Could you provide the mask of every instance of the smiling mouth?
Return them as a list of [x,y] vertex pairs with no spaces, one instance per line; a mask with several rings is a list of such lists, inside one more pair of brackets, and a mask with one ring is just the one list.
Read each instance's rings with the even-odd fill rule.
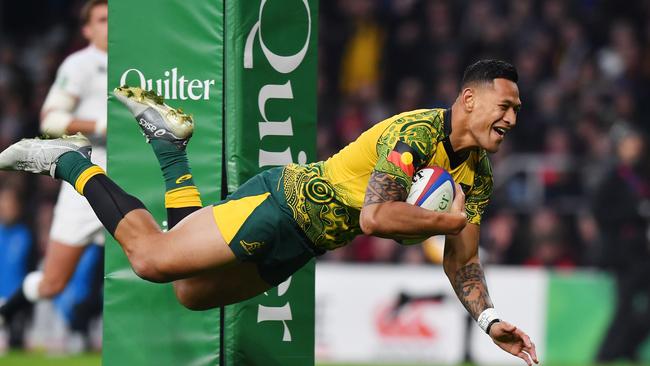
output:
[[506,134],[507,130],[507,129],[500,127],[494,127],[493,130],[498,134],[503,137]]

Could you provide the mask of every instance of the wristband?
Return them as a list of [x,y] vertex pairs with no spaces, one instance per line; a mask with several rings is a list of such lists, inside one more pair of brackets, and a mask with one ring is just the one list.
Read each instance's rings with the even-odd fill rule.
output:
[[39,271],[35,271],[28,274],[23,281],[22,289],[26,299],[31,302],[35,302],[41,298],[39,291],[39,287],[43,277],[43,273]]
[[106,118],[102,118],[95,121],[95,126],[94,133],[97,135],[101,136],[105,136],[107,131],[107,122]]
[[496,323],[500,322],[500,319],[495,319],[491,321],[488,325],[486,331],[487,334],[490,335],[490,330],[493,324],[494,325]]
[[498,314],[494,308],[488,308],[483,311],[479,316],[477,320],[479,327],[489,335],[489,330],[493,324],[500,321]]

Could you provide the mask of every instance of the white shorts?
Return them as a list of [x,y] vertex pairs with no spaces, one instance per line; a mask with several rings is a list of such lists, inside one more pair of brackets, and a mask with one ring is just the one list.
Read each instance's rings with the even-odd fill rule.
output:
[[[56,241],[71,246],[84,246],[93,243],[99,245],[104,245],[104,230],[103,226],[96,216],[86,198],[79,194],[70,184],[63,182],[59,194],[53,215],[53,220],[50,232],[50,240]],[[105,149],[93,147],[92,161],[105,169]]]

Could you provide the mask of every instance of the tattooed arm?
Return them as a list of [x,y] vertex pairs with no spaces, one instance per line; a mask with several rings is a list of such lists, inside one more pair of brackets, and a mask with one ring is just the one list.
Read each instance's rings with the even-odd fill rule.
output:
[[[390,174],[374,171],[371,175],[366,192],[364,205],[361,211],[360,224],[364,234],[397,239],[414,238],[444,234],[459,233],[465,225],[467,220],[464,207],[464,194],[457,194],[450,213],[439,213],[427,210],[404,202],[407,196],[407,189]],[[457,187],[457,192],[462,191]]]
[[483,271],[479,261],[478,252],[479,226],[475,224],[468,224],[460,234],[456,235],[448,235],[446,239],[443,262],[443,266],[455,292],[463,305],[472,317],[476,320],[483,310],[493,307],[487,288]]
[[[469,223],[458,235],[447,235],[445,245],[443,264],[444,269],[459,299],[472,317],[476,320],[485,309],[493,307],[488,291],[483,270],[480,264],[478,256],[479,225]],[[489,335],[495,344],[505,351],[523,360],[529,365],[539,362],[536,353],[535,346],[527,334],[515,326],[505,321],[499,321],[489,328]]]

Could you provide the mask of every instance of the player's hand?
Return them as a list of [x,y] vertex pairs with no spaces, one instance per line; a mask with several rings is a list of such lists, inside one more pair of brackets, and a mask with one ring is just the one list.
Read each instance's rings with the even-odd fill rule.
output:
[[461,187],[458,183],[455,183],[455,196],[451,208],[450,213],[462,215],[466,217],[465,202],[465,195]]
[[522,359],[530,366],[534,363],[537,364],[539,363],[536,353],[535,345],[530,339],[528,335],[513,325],[504,321],[500,321],[492,325],[490,329],[490,336],[495,344],[505,351]]

